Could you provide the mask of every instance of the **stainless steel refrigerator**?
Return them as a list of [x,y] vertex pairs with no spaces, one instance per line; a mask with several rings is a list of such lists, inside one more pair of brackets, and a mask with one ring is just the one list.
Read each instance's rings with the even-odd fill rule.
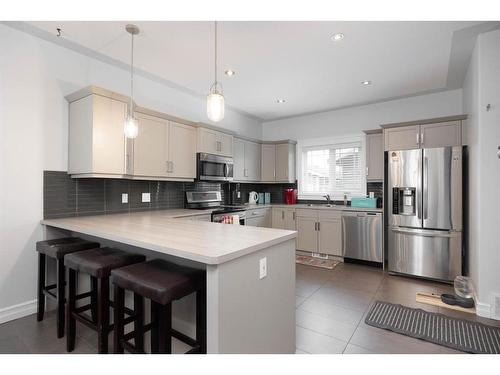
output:
[[388,151],[387,157],[388,229],[388,268],[390,272],[446,281],[451,281],[458,275],[462,275],[462,165],[463,151],[461,146],[397,151]]

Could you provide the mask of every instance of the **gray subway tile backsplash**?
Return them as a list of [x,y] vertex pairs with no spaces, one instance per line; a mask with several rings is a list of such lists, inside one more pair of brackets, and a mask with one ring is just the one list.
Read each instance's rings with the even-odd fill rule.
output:
[[[222,192],[222,197],[224,201],[224,194],[220,183],[197,182],[189,183],[169,181],[155,181],[116,179],[86,178],[72,179],[65,171],[44,171],[44,207],[43,214],[45,219],[54,218],[95,215],[150,210],[183,208],[185,204],[185,191],[194,190],[218,190]],[[150,202],[142,202],[142,193],[150,193]],[[122,203],[122,193],[128,193],[128,203]]]

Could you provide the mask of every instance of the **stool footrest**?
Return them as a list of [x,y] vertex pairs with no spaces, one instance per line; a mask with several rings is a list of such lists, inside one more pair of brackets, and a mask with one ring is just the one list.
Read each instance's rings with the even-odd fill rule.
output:
[[75,309],[74,312],[79,314],[86,311],[90,310],[92,307],[91,303],[86,305],[82,306]]
[[48,296],[56,300],[57,300],[57,295],[52,292],[49,290],[43,290],[44,295]]
[[136,354],[145,354],[145,352],[141,350],[139,350],[133,345],[127,342],[123,342],[122,344],[125,350],[126,350],[131,353]]
[[195,340],[188,336],[174,329],[171,329],[171,335],[177,339],[193,347],[199,346],[197,345],[199,344]]
[[79,300],[84,298],[91,297],[92,295],[92,291],[88,292],[87,292],[77,295],[75,298],[75,300]]

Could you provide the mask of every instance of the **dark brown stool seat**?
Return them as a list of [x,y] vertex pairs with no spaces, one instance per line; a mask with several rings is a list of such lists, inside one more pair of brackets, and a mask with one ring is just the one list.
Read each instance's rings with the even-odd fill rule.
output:
[[[54,298],[57,302],[57,337],[60,338],[64,336],[65,318],[64,312],[65,300],[65,276],[64,257],[68,254],[100,247],[99,243],[85,240],[77,237],[67,237],[42,241],[36,242],[36,249],[39,254],[38,286],[37,320],[42,321],[44,316],[45,306],[45,295]],[[55,284],[50,285],[46,285],[46,257],[55,259],[57,264],[57,280]],[[56,288],[56,295],[51,291]]]
[[57,259],[62,259],[66,255],[74,252],[96,248],[99,248],[100,244],[96,242],[89,241],[76,237],[66,237],[64,238],[54,239],[50,240],[40,241],[36,243],[36,250],[40,253],[44,254],[52,258]]
[[[144,255],[133,254],[107,247],[83,251],[66,255],[63,262],[69,271],[68,285],[67,324],[67,351],[70,352],[74,350],[75,344],[76,322],[77,320],[97,332],[98,336],[98,353],[108,353],[108,334],[113,328],[109,323],[109,309],[110,305],[109,296],[109,278],[113,269],[134,264],[145,260]],[[88,274],[96,280],[97,284],[97,301],[96,305],[97,313],[97,320],[90,319],[81,313],[93,308],[92,304],[76,308],[76,278],[77,272],[82,272]],[[134,311],[128,310],[131,320],[142,319],[142,298],[136,305],[134,302]]]
[[[114,339],[115,353],[123,353],[124,349],[133,352],[143,352],[143,348],[132,347],[127,341],[143,334],[146,330],[151,330],[151,349],[153,353],[171,353],[171,340],[172,336],[194,347],[189,353],[206,353],[206,271],[178,265],[164,260],[157,259],[113,270],[111,274],[114,287],[115,313],[114,319],[115,323]],[[124,334],[124,290],[132,291],[136,294],[151,300],[151,323],[140,330]],[[196,339],[191,338],[173,329],[171,325],[171,303],[196,291]]]
[[105,247],[84,251],[69,255],[65,259],[65,265],[79,272],[83,272],[98,278],[102,278],[109,277],[112,269],[127,266],[136,263],[145,261],[145,257],[141,255],[129,253],[109,247]]

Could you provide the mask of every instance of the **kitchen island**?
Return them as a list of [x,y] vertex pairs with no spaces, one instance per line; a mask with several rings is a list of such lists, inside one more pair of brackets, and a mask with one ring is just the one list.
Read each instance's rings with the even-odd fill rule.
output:
[[[295,353],[295,242],[296,232],[276,229],[228,225],[190,220],[189,215],[165,210],[118,214],[42,220],[46,238],[62,237],[68,234],[98,240],[102,246],[113,246],[128,251],[142,253],[149,258],[160,258],[206,270],[207,286],[207,345],[209,353]],[[174,302],[173,327],[184,333],[194,336],[194,299],[186,297],[186,301],[179,301],[176,309]],[[266,263],[266,275],[262,278],[260,263],[263,258]]]

